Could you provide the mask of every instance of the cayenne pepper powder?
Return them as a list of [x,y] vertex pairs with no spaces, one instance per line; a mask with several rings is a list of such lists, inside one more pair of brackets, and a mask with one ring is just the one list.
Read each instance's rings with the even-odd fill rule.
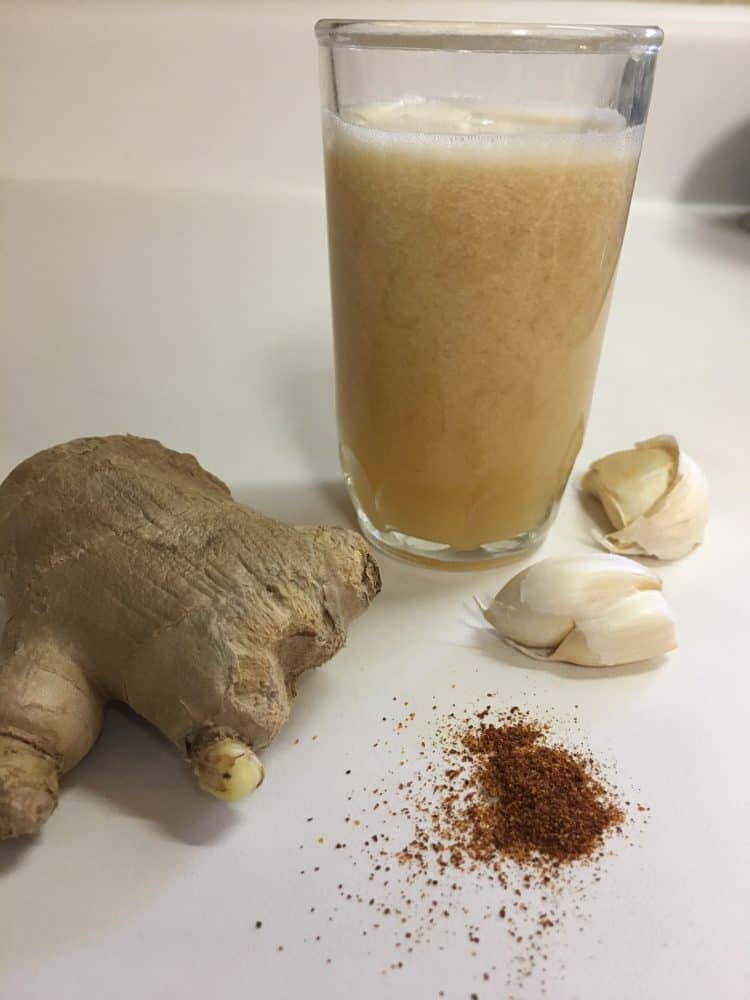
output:
[[463,850],[478,861],[500,856],[522,863],[550,863],[557,865],[592,857],[601,846],[606,833],[624,821],[624,814],[609,793],[591,772],[589,762],[565,748],[547,743],[544,727],[534,721],[523,720],[494,724],[482,723],[464,732],[462,761],[469,770],[473,786],[464,803],[460,831]]
[[563,865],[597,858],[607,834],[620,827],[626,817],[614,797],[597,776],[594,760],[550,741],[548,727],[526,716],[517,708],[512,708],[492,722],[487,722],[488,708],[476,714],[475,719],[449,725],[442,731],[440,740],[449,763],[444,772],[435,781],[429,808],[420,809],[417,836],[401,855],[402,862],[416,861],[423,866],[429,853],[436,857],[441,868],[489,865],[499,871],[514,862],[549,878]]
[[[503,978],[508,995],[517,996],[532,975],[536,990],[544,993],[548,979],[549,942],[556,929],[574,919],[582,929],[587,917],[587,895],[606,873],[605,846],[609,835],[624,832],[626,806],[605,780],[603,768],[582,749],[573,729],[565,723],[566,745],[552,736],[552,727],[519,708],[468,707],[460,710],[454,703],[449,714],[436,717],[417,742],[406,734],[416,720],[415,712],[388,721],[397,740],[381,782],[361,787],[358,805],[349,807],[344,821],[359,844],[352,858],[353,867],[365,860],[364,878],[351,875],[358,887],[338,885],[340,899],[367,906],[373,935],[393,934],[394,960],[380,970],[383,975],[400,970],[413,951],[431,942],[444,949],[456,933],[465,935],[466,947],[479,966],[465,987],[479,987],[483,998],[487,982]],[[406,849],[396,846],[398,825],[406,822],[413,831]],[[501,964],[497,960],[500,936],[510,941],[511,953]],[[391,871],[390,859],[401,861],[401,866]],[[361,818],[347,815],[355,807]],[[353,789],[346,802],[357,799]]]
[[[491,706],[457,717],[453,712],[437,727],[434,747],[443,757],[428,764],[416,783],[405,786],[408,813],[415,822],[415,837],[399,857],[413,872],[406,880],[437,871],[444,886],[449,872],[488,880],[506,894],[507,901],[493,911],[516,946],[516,963],[506,970],[506,987],[520,989],[524,980],[546,965],[545,938],[566,914],[565,897],[573,901],[573,913],[583,918],[584,883],[579,880],[579,868],[598,866],[608,835],[621,831],[627,817],[614,792],[606,784],[593,757],[553,741],[549,727],[516,707],[492,713]],[[466,927],[470,946],[481,944],[477,925]],[[452,881],[452,892],[460,888]]]

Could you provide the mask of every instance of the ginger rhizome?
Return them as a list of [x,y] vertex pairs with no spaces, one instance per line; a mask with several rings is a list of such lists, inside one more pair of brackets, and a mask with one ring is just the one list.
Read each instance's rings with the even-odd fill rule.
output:
[[287,720],[298,675],[327,661],[344,644],[349,623],[366,609],[380,588],[379,571],[362,538],[354,531],[336,527],[292,527],[235,503],[226,484],[204,470],[192,456],[170,451],[155,441],[128,436],[80,439],[45,450],[20,464],[0,486],[0,587],[9,615],[0,647],[0,838],[35,833],[57,805],[58,779],[88,752],[100,732],[104,703],[121,700],[160,729],[190,760],[200,787],[230,801],[255,789],[264,776],[254,751],[269,744]]

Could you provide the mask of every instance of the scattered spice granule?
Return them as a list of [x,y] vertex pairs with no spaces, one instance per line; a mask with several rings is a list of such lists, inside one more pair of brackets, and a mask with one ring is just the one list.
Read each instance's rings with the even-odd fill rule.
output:
[[255,923],[255,927],[256,929],[260,929],[262,926],[262,921],[258,920]]

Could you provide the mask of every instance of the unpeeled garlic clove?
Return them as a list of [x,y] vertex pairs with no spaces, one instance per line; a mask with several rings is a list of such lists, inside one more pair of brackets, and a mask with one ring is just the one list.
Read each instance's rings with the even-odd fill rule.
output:
[[661,580],[653,572],[625,557],[609,553],[545,559],[516,575],[500,591],[483,613],[508,644],[537,660],[564,661],[587,666],[609,666],[639,661],[663,654],[677,647],[673,619],[661,591]]
[[582,480],[582,489],[598,498],[615,530],[607,534],[595,532],[596,539],[611,552],[629,555],[650,556],[668,560],[683,557],[702,541],[708,517],[708,488],[704,475],[695,461],[681,451],[675,437],[663,435],[636,444],[635,448],[610,454],[592,464]]

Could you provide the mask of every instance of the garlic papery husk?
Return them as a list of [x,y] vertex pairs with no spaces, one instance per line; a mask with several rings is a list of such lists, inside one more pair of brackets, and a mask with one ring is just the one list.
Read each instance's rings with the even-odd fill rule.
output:
[[654,573],[630,559],[612,553],[549,558],[535,564],[513,577],[482,612],[508,644],[535,659],[567,662],[587,666],[609,666],[639,661],[663,654],[677,647],[674,622],[661,590],[661,580]]
[[675,437],[663,435],[639,443],[632,449],[611,454],[593,463],[582,480],[582,489],[598,498],[615,530],[607,535],[595,531],[595,537],[606,549],[619,554],[650,556],[670,560],[684,556],[702,541],[708,516],[708,488],[704,475],[695,461],[681,451]]

